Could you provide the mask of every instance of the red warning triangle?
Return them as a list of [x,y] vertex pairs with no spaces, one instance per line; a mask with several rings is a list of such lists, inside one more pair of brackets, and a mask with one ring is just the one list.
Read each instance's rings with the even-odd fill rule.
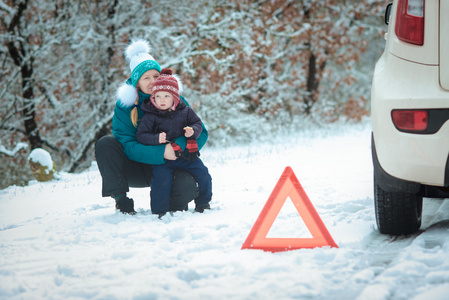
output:
[[[303,248],[311,248],[329,246],[338,248],[301,185],[290,167],[286,167],[274,189],[255,223],[241,249],[259,249],[273,252],[284,251]],[[287,198],[289,196],[310,232],[313,238],[268,238],[266,237],[270,229],[278,215]]]

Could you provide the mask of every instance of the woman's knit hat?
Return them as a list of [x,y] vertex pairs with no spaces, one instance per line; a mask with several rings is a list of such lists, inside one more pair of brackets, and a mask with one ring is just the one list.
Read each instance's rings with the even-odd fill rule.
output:
[[144,73],[150,70],[156,70],[161,73],[161,68],[160,66],[149,53],[151,49],[147,41],[140,39],[138,40],[134,40],[127,48],[125,52],[125,58],[130,62],[131,77],[127,81],[127,82],[120,87],[117,92],[117,95],[120,100],[125,106],[129,106],[133,105],[136,99],[137,95],[137,91],[136,86],[139,80]]
[[131,76],[131,82],[134,87],[136,87],[137,83],[142,75],[146,72],[153,69],[158,71],[160,74],[161,68],[160,66],[149,53],[150,49],[151,49],[148,43],[144,40],[135,40],[126,48],[125,55],[130,64]]
[[168,92],[172,95],[174,99],[174,103],[171,110],[175,110],[178,105],[180,101],[180,93],[182,89],[182,85],[178,77],[172,73],[172,69],[162,69],[159,76],[154,83],[152,89],[151,97],[151,101],[155,107],[158,107],[155,101],[155,93],[162,91]]

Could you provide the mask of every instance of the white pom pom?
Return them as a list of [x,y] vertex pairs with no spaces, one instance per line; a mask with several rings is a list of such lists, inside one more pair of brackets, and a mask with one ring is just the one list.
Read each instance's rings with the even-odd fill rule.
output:
[[132,42],[127,48],[125,52],[125,55],[128,61],[131,61],[132,58],[142,53],[146,53],[148,54],[151,49],[147,41],[139,39]]
[[177,80],[178,84],[178,90],[179,94],[181,94],[183,90],[183,85],[178,75],[176,74],[171,75]]
[[134,105],[137,98],[137,89],[131,85],[124,83],[118,89],[116,94],[120,104],[126,107],[130,107]]

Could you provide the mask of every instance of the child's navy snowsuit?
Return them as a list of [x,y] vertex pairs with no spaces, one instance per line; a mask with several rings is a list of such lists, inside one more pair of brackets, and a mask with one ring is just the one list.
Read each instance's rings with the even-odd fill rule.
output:
[[150,195],[151,195],[151,212],[157,214],[161,214],[169,211],[169,200],[171,192],[173,173],[176,169],[181,169],[190,173],[196,180],[199,186],[199,196],[194,200],[196,207],[200,207],[210,202],[212,195],[212,180],[207,168],[199,158],[193,161],[189,161],[179,158],[173,161],[169,160],[163,165],[153,165],[153,176]]
[[[159,111],[148,98],[141,106],[144,114],[140,122],[136,135],[138,142],[147,145],[160,145],[159,140],[159,133],[164,132],[167,134],[166,139],[171,140],[184,135],[184,127],[189,126],[194,129],[194,135],[192,138],[197,138],[200,134],[202,130],[201,120],[192,109],[182,102],[179,103],[175,110]],[[153,214],[162,214],[169,211],[169,200],[171,192],[174,169],[181,169],[190,173],[198,183],[199,195],[195,200],[196,207],[203,206],[211,201],[212,193],[212,179],[207,168],[199,158],[193,161],[189,161],[179,158],[176,160],[166,160],[166,163],[162,165],[153,165],[153,176],[150,195],[151,199],[151,210]]]

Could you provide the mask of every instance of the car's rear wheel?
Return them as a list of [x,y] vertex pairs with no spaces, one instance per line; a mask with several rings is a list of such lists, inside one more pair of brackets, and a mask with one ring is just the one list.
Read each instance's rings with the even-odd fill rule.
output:
[[376,220],[380,232],[384,234],[396,235],[411,234],[419,230],[421,225],[423,197],[412,193],[394,192],[390,192],[384,191],[377,183],[374,179],[374,196]]

